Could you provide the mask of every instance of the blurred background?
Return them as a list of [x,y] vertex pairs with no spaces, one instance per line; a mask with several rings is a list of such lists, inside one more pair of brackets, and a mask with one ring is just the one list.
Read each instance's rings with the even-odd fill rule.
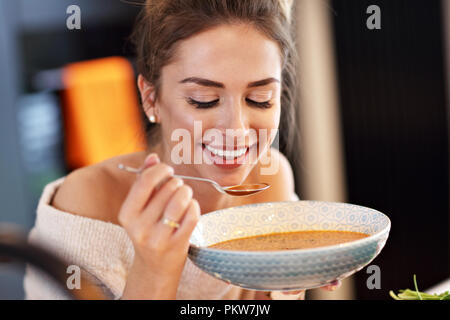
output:
[[[301,101],[298,113],[300,127],[297,152],[287,155],[295,171],[297,192],[301,199],[348,202],[374,208],[388,215],[392,223],[391,235],[382,253],[372,262],[381,268],[381,289],[369,290],[365,283],[369,276],[364,269],[349,279],[340,292],[328,296],[314,290],[308,295],[309,299],[389,299],[388,291],[412,287],[412,276],[417,273],[420,289],[429,288],[450,277],[449,160],[448,78],[450,74],[450,0],[332,0],[328,1],[294,0],[293,12],[300,55]],[[144,125],[135,83],[134,51],[128,39],[140,7],[118,0],[0,0],[0,223],[14,224],[27,232],[34,224],[37,202],[46,184],[76,169],[116,155],[142,150],[144,142]],[[24,266],[0,263],[0,299],[22,299]],[[81,8],[81,29],[68,29],[67,20],[74,11],[66,12],[72,4]],[[367,11],[372,4],[380,9],[380,29],[369,29],[367,22],[375,11]]]

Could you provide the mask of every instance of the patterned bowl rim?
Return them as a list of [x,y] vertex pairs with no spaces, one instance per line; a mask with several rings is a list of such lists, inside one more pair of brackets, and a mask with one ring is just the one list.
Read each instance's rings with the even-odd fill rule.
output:
[[199,251],[214,253],[223,253],[229,255],[249,255],[258,256],[271,255],[302,254],[313,253],[323,251],[327,251],[335,249],[337,250],[341,250],[358,245],[364,245],[371,242],[379,240],[385,234],[389,235],[391,224],[389,217],[383,213],[377,210],[363,206],[346,203],[309,200],[301,200],[297,201],[288,201],[272,202],[249,204],[217,210],[203,215],[200,217],[219,215],[226,211],[234,210],[261,205],[282,204],[286,203],[290,204],[297,203],[319,203],[331,205],[336,205],[351,206],[360,208],[380,214],[387,222],[386,226],[376,233],[367,237],[360,239],[334,245],[323,246],[315,248],[303,249],[280,250],[268,251],[255,251],[233,250],[228,250],[205,247],[200,247],[190,242],[190,248]]

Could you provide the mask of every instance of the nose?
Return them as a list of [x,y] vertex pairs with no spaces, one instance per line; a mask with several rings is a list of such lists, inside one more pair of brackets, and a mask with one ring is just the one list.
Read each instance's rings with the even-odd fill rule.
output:
[[237,146],[242,145],[247,143],[246,138],[249,134],[250,130],[250,117],[249,110],[241,100],[236,98],[224,106],[220,121],[219,128],[223,133],[226,139],[226,145],[232,144],[233,146]]
[[225,107],[223,111],[222,125],[223,129],[240,130],[247,131],[249,128],[249,122],[250,118],[247,109],[244,104],[240,99],[236,98],[231,101]]

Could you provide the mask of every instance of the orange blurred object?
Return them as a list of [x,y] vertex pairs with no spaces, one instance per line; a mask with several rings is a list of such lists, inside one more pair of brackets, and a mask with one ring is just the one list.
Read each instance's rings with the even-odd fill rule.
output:
[[63,81],[66,89],[64,95],[65,140],[66,150],[66,162],[70,169],[74,169],[94,164],[115,156],[145,150],[145,134],[139,106],[134,73],[132,66],[125,58],[117,57],[110,57],[101,59],[71,64],[64,68],[63,75]]

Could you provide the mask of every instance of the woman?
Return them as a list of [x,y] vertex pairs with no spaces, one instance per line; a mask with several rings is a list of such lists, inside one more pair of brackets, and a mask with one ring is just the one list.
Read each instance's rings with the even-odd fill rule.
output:
[[[213,278],[195,267],[187,258],[190,236],[201,214],[228,207],[261,202],[295,200],[293,176],[289,163],[282,154],[271,148],[278,126],[288,140],[295,104],[295,76],[292,62],[295,52],[290,32],[289,13],[291,1],[283,0],[153,0],[146,2],[138,21],[134,35],[138,58],[138,85],[144,110],[151,124],[148,151],[116,157],[95,165],[81,169],[47,186],[39,204],[36,225],[30,233],[30,240],[45,242],[66,259],[80,266],[117,299],[267,299],[266,293],[244,290]],[[173,173],[215,179],[221,186],[266,181],[272,188],[262,193],[247,197],[232,197],[219,193],[208,184],[181,180],[173,177]],[[27,269],[25,288],[28,298],[51,298],[56,296],[31,269]],[[138,176],[117,169],[119,164],[143,169]],[[271,174],[263,174],[262,158],[277,165]],[[183,133],[183,142],[173,138]],[[214,139],[206,133],[215,132]]]

